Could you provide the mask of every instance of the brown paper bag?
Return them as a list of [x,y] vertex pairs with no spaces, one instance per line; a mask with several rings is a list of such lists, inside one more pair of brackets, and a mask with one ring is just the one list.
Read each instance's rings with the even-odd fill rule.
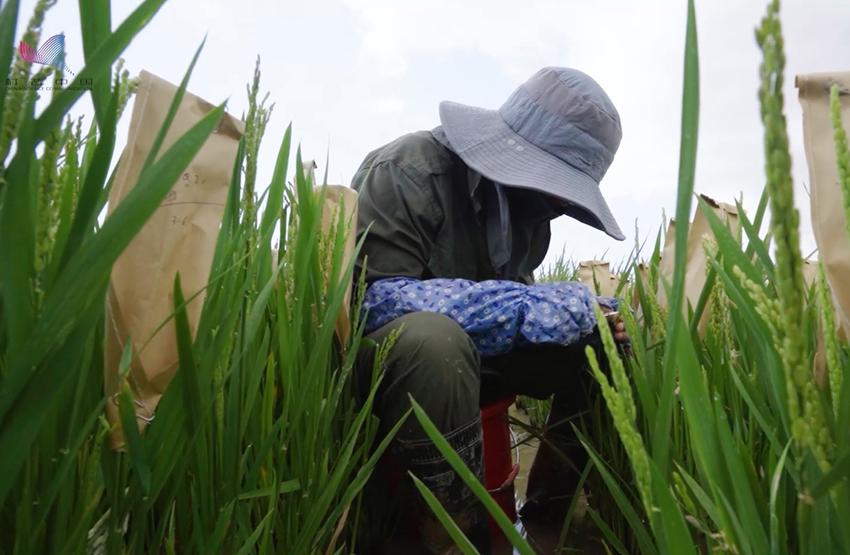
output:
[[637,285],[637,280],[639,280],[646,294],[649,294],[648,287],[648,265],[645,263],[639,263],[636,268],[635,283],[633,287],[633,297],[632,302],[636,312],[635,313],[639,319],[642,315],[642,309],[640,301],[640,294]]
[[[686,255],[685,296],[683,307],[683,314],[687,319],[689,302],[694,309],[699,301],[706,279],[707,262],[703,246],[704,236],[715,238],[710,224],[701,207],[698,206],[694,218],[688,231],[688,239]],[[675,263],[675,223],[671,219],[659,265],[659,273],[668,283],[672,283]],[[733,235],[737,234],[738,221],[737,207],[731,204],[719,203],[705,195],[700,195],[726,225],[730,227]],[[700,336],[704,338],[711,311],[705,310],[698,326]],[[667,307],[666,291],[662,282],[659,280],[658,300],[662,307]]]
[[798,97],[802,107],[804,144],[809,173],[811,217],[814,235],[820,256],[823,260],[826,279],[832,291],[836,312],[835,317],[838,336],[845,341],[850,325],[850,239],[848,234],[843,195],[839,182],[836,150],[830,105],[830,89],[833,84],[838,84],[840,88],[841,119],[845,131],[850,135],[850,71],[817,73],[796,76],[795,84],[799,91]]
[[817,279],[818,268],[817,263],[809,260],[803,260],[803,269],[804,279],[807,287],[811,287],[815,283]]
[[[615,297],[619,283],[618,278],[610,273],[610,262],[596,260],[580,261],[579,270],[579,280],[586,285],[595,293],[596,291],[596,283],[598,283],[601,296]],[[594,282],[594,274],[596,282]]]
[[[706,274],[708,263],[703,246],[704,236],[715,237],[707,217],[702,209],[698,207],[688,236],[686,280],[686,300],[695,310],[706,282]],[[704,195],[699,195],[731,230],[733,236],[737,236],[738,221],[737,206],[725,203],[719,203]],[[700,336],[704,337],[710,317],[710,310],[704,310],[698,328]]]
[[[174,311],[173,286],[175,276],[179,271],[184,297],[188,299],[206,286],[239,142],[244,133],[244,123],[225,113],[218,125],[154,214],[117,260],[113,268],[106,304],[105,369],[105,392],[111,398],[106,410],[110,423],[117,426],[110,442],[113,449],[123,449],[123,435],[114,395],[119,391],[118,377],[119,363],[127,338],[132,336],[134,359],[127,377],[135,401],[140,431],[153,418],[157,405],[178,368],[178,357],[173,319],[154,335],[156,330]],[[128,139],[108,201],[108,218],[136,184],[153,143],[164,121],[178,87],[143,70],[135,99]],[[186,91],[159,152],[159,156],[216,106]],[[186,305],[191,333],[196,333],[204,298],[203,293]]]
[[658,285],[657,298],[661,307],[667,307],[667,292],[664,283],[672,284],[675,265],[675,220],[671,219],[668,226],[658,264]]

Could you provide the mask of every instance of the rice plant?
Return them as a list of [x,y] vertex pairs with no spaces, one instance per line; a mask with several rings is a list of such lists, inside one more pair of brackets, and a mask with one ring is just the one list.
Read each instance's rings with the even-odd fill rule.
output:
[[[671,283],[657,275],[658,245],[641,271],[638,263],[632,264],[632,279],[620,299],[627,306],[637,295],[642,315],[623,311],[636,354],[619,364],[609,329],[601,327],[608,357],[613,363],[613,380],[595,371],[605,396],[593,412],[590,429],[579,430],[607,492],[590,500],[589,512],[605,539],[610,553],[677,554],[720,552],[750,554],[850,553],[850,493],[847,478],[850,473],[850,388],[843,377],[848,368],[848,347],[833,337],[827,340],[829,379],[819,386],[813,373],[817,327],[833,325],[831,298],[823,277],[810,289],[805,286],[784,113],[784,46],[778,0],[771,1],[755,37],[763,55],[759,96],[763,124],[767,183],[756,215],[751,220],[738,202],[742,236],[735,236],[702,199],[695,209],[704,211],[714,236],[703,245],[709,261],[706,282],[698,303],[683,314],[687,225],[676,226],[674,274]],[[699,115],[699,78],[695,10],[689,1],[685,59],[680,170],[676,221],[690,221]],[[840,117],[836,116],[836,146],[843,183],[848,157]],[[659,286],[666,289],[669,309],[659,317],[654,298]],[[706,338],[699,338],[696,328],[705,310],[711,315]],[[562,272],[570,263],[561,261],[545,276]],[[837,93],[832,91],[833,111],[838,114]],[[771,207],[771,221],[763,222],[767,206]]]
[[[140,435],[131,395],[126,385],[115,401],[104,394],[104,302],[112,264],[154,211],[222,117],[222,103],[144,169],[129,197],[98,225],[114,175],[107,175],[114,153],[117,122],[132,94],[133,82],[117,57],[164,3],[147,0],[113,32],[107,18],[96,16],[104,2],[81,2],[86,63],[79,76],[92,79],[96,119],[84,136],[79,121],[66,116],[83,93],[68,88],[54,95],[48,107],[36,118],[36,89],[13,89],[2,98],[4,154],[15,153],[1,171],[0,250],[2,279],[0,385],[0,553],[334,553],[353,544],[362,490],[386,444],[374,445],[376,423],[370,413],[372,397],[357,407],[350,391],[353,359],[362,339],[362,325],[355,315],[352,336],[341,346],[333,331],[353,269],[341,264],[349,222],[339,220],[328,235],[321,232],[323,190],[304,169],[298,150],[293,183],[287,183],[292,127],[284,135],[262,213],[250,170],[243,183],[243,165],[253,171],[269,110],[258,100],[259,64],[249,95],[248,132],[240,144],[199,325],[193,339],[188,326],[185,292],[174,275],[174,319],[181,363],[149,426]],[[32,68],[12,51],[19,2],[9,1],[0,13],[0,61],[10,74],[28,82]],[[110,425],[103,415],[107,402],[118,402],[127,449],[119,452],[109,448]],[[23,41],[35,47],[48,2],[40,2]],[[279,225],[280,261],[272,266],[273,231]],[[189,81],[200,47],[188,69],[172,109]],[[135,353],[126,349],[121,368],[127,369]]]
[[[358,308],[364,285],[356,282],[351,335],[342,342],[333,331],[354,272],[342,259],[350,221],[338,220],[328,234],[321,230],[323,188],[293,149],[291,125],[280,141],[270,184],[257,183],[258,154],[273,107],[261,96],[259,60],[247,92],[249,108],[205,291],[186,292],[175,274],[173,322],[179,349],[179,369],[145,431],[139,434],[132,396],[126,386],[114,399],[104,394],[104,303],[112,265],[152,214],[223,116],[225,104],[219,105],[172,146],[154,154],[128,198],[101,224],[98,220],[110,193],[117,124],[133,98],[135,83],[119,57],[165,2],[145,0],[113,31],[107,1],[80,0],[85,66],[76,76],[91,80],[95,119],[87,127],[69,114],[86,91],[69,88],[53,92],[43,112],[36,114],[37,88],[0,88],[0,546],[0,554],[61,553],[354,554],[371,526],[365,487],[393,432],[379,442],[371,405],[380,380],[380,363],[394,341],[380,346],[368,399],[356,403],[351,378],[355,355],[366,342]],[[618,291],[634,354],[620,361],[607,327],[601,329],[612,368],[610,379],[590,365],[603,390],[578,429],[594,465],[587,472],[590,517],[611,554],[850,554],[850,379],[850,348],[834,337],[825,337],[828,378],[820,384],[812,374],[818,330],[834,328],[831,297],[822,269],[812,288],[804,285],[782,92],[785,59],[778,0],[771,0],[755,38],[763,53],[759,98],[764,129],[767,184],[753,218],[738,204],[741,235],[736,237],[701,199],[714,236],[702,244],[709,263],[700,300],[684,312],[686,226],[676,226],[675,269],[670,282],[660,274],[661,232],[647,255],[640,244],[617,269]],[[699,73],[696,12],[688,1],[677,222],[690,220],[699,117]],[[20,2],[8,0],[0,12],[0,67],[20,82],[63,78],[56,69],[34,68],[13,49]],[[437,445],[480,496],[519,553],[532,554],[531,547],[455,455],[413,399],[413,411]],[[563,256],[536,277],[541,281],[575,280],[578,264]],[[39,1],[21,40],[35,48],[52,1]],[[118,405],[126,450],[110,449],[106,403]],[[836,114],[836,149],[845,197],[849,199],[847,139]],[[419,489],[468,555],[476,552],[419,482]],[[534,428],[545,423],[549,402],[521,399]],[[189,330],[186,304],[204,293],[199,329]],[[186,90],[203,44],[190,63],[179,91]],[[125,372],[137,354],[127,349],[120,364]],[[709,313],[707,333],[701,338],[697,323]],[[665,310],[655,295],[662,288],[669,303]]]

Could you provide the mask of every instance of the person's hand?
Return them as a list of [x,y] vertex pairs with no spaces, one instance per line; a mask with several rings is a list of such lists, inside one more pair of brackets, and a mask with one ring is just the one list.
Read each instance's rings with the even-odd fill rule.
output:
[[[622,345],[627,355],[631,355],[631,349],[630,340],[622,317],[618,315],[615,322],[612,325],[612,330],[615,341]],[[614,312],[612,309],[604,306],[599,306],[603,313],[608,314]]]

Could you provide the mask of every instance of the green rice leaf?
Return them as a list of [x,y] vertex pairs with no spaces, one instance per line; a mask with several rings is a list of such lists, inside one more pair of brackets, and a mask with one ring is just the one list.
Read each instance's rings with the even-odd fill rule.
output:
[[721,524],[720,516],[716,506],[709,496],[701,486],[680,466],[678,466],[679,472],[683,479],[691,490],[702,508],[706,511],[710,519],[719,525]]
[[[841,540],[831,533],[832,503],[827,495],[814,500],[805,512],[809,519],[808,526],[805,527],[805,539],[808,543],[807,552],[814,554],[833,554],[846,553],[846,551],[839,548]],[[807,448],[804,458],[804,466],[807,476],[811,477],[813,481],[817,481],[822,475],[819,465],[811,451]],[[841,526],[847,526],[845,521]]]
[[106,404],[106,400],[104,396],[99,403],[95,405],[84,424],[77,429],[77,434],[67,451],[59,469],[54,474],[49,487],[44,490],[44,494],[40,497],[38,511],[34,520],[40,526],[36,529],[36,533],[31,537],[30,552],[34,552],[35,542],[39,539],[38,535],[47,524],[47,518],[61,489],[67,487],[70,480],[73,475],[74,465],[78,463],[77,457],[85,442],[89,440],[97,422]]
[[424,498],[434,513],[443,525],[456,544],[465,555],[480,555],[478,551],[463,533],[454,521],[443,508],[432,492],[413,474],[409,473],[416,487]]
[[[61,258],[67,244],[70,232],[73,216],[72,211],[75,193],[76,195],[74,180],[78,172],[78,168],[74,168],[68,172],[68,177],[64,183],[60,185],[62,189],[58,219],[60,224],[57,227],[55,243],[54,245],[46,280],[48,283],[47,288],[51,288],[59,271]],[[66,160],[66,168],[68,163]]]
[[673,329],[676,333],[670,345],[675,344],[680,383],[680,393],[685,412],[689,422],[689,430],[695,457],[699,468],[716,488],[725,488],[726,482],[721,470],[723,466],[720,454],[711,400],[705,384],[698,359],[692,343],[683,322],[681,312],[671,312],[674,323]]
[[746,274],[748,278],[758,283],[763,279],[756,270],[752,263],[752,257],[748,257],[740,248],[730,229],[722,221],[707,204],[703,199],[700,199],[700,205],[710,226],[718,244],[718,251],[722,254],[725,268],[730,269],[736,265]]
[[736,515],[731,503],[726,495],[726,491],[715,489],[715,494],[718,500],[718,506],[724,519],[724,523],[721,527],[724,533],[724,541],[736,547],[738,552],[744,555],[755,555],[748,540],[748,536],[747,532]]
[[646,529],[642,520],[613,476],[600,456],[589,444],[586,438],[579,434],[579,439],[599,472],[604,482],[614,499],[617,506],[636,537],[642,554],[647,555],[656,555],[660,553],[657,546]]
[[[337,509],[331,512],[324,527],[320,532],[320,536],[326,536],[329,528],[341,515],[345,507],[348,506],[361,491],[370,477],[380,458],[385,452],[391,442],[412,411],[412,409],[408,409],[408,411],[400,418],[389,432],[385,436],[366,462],[361,467],[343,495]],[[376,392],[381,380],[379,380],[373,386],[373,391]]]
[[230,523],[235,505],[235,502],[229,502],[222,511],[216,523],[215,531],[213,532],[211,542],[208,546],[210,553],[221,553],[221,546],[224,544],[228,526]]
[[735,445],[728,425],[725,420],[723,406],[720,400],[715,400],[716,429],[720,445],[720,453],[724,458],[729,474],[731,485],[728,496],[734,501],[735,511],[739,516],[742,525],[747,531],[746,541],[751,547],[752,553],[767,553],[769,549],[769,542],[767,534],[767,508],[763,503],[759,508],[758,501],[764,499],[763,492],[759,490],[753,491],[751,483],[748,478],[745,467],[753,464],[748,460],[741,460],[743,453]]
[[758,230],[754,224],[748,218],[740,203],[737,203],[738,207],[739,221],[745,232],[748,240],[748,246],[747,251],[754,251],[763,265],[767,277],[770,282],[775,282],[775,278],[774,263],[770,256],[767,245],[764,240],[758,236]]
[[783,477],[783,468],[792,443],[789,441],[782,453],[777,464],[771,481],[769,502],[770,520],[771,555],[779,555],[783,553],[787,544],[787,538],[785,532],[784,519],[784,515],[778,513],[777,508],[777,503],[780,484]]
[[[15,395],[10,397],[9,413],[13,416],[0,424],[0,453],[4,453],[0,460],[0,506],[5,504],[10,491],[14,484],[18,482],[18,474],[25,463],[44,423],[72,375],[68,370],[78,363],[87,344],[87,339],[96,323],[103,321],[99,316],[102,312],[102,306],[92,306],[81,317],[80,324],[53,355],[45,359],[34,369],[28,369],[26,377],[30,379],[29,383]],[[7,384],[14,379],[19,380],[20,374],[14,373],[7,376],[3,383],[0,393],[6,393]]]
[[[84,54],[87,62],[99,46],[105,42],[111,34],[111,0],[79,0],[80,17]],[[92,99],[97,120],[102,132],[112,129],[114,133],[114,124],[110,125],[106,120],[104,103],[109,95],[110,85],[108,79],[100,79],[92,85]]]
[[534,550],[519,533],[496,502],[439,432],[427,415],[411,395],[409,395],[414,413],[427,434],[437,448],[486,508],[511,543],[521,555],[535,555]]
[[292,127],[291,124],[286,129],[275,166],[273,176],[268,191],[268,199],[260,228],[260,233],[264,236],[272,231],[275,224],[280,217],[283,203],[283,198],[291,146],[291,133]]
[[[8,343],[6,354],[8,364],[23,351],[24,344],[34,325],[35,313],[35,302],[33,289],[35,241],[35,217],[36,205],[33,200],[32,191],[28,185],[31,173],[37,166],[31,129],[26,118],[18,140],[16,154],[4,178],[15,186],[6,188],[0,213],[0,285],[3,291],[3,315],[6,320]],[[29,105],[24,108],[26,113],[32,115],[34,108],[34,96],[30,95]],[[11,378],[4,380],[0,395],[6,391]],[[0,423],[4,413],[0,408]]]
[[816,501],[827,493],[838,484],[850,477],[850,453],[845,453],[833,466],[831,470],[825,474],[821,476],[819,480],[813,482],[813,486],[811,487],[810,494]]
[[666,548],[663,552],[669,555],[697,555],[697,551],[683,515],[676,503],[667,483],[654,462],[650,460],[650,467],[652,475],[652,488],[654,492],[654,496],[660,511],[660,520],[663,524],[663,535]]
[[98,214],[98,201],[105,182],[114,151],[119,92],[115,91],[110,98],[108,107],[103,115],[103,130],[95,148],[91,163],[81,190],[76,210],[66,244],[61,251],[57,251],[53,254],[59,259],[58,274],[62,272],[73,255],[77,253],[87,235],[91,232]]
[[203,392],[206,388],[201,383],[198,377],[197,363],[192,345],[191,333],[180,280],[179,273],[174,277],[173,296],[176,309],[175,324],[178,352],[180,364],[177,374],[183,383],[183,396],[186,418],[187,434],[192,437],[201,426],[202,418],[201,407],[204,403],[205,399]]
[[[609,526],[592,507],[588,507],[587,513],[603,534],[606,540],[611,543],[614,549],[621,555],[632,555],[626,548],[621,541]],[[606,544],[606,550],[610,555],[611,551]]]
[[[689,222],[695,175],[698,137],[700,97],[699,61],[696,20],[693,0],[689,0],[687,10],[687,26],[685,44],[684,77],[677,205],[676,222]],[[679,340],[668,344],[664,359],[663,382],[657,419],[653,434],[652,455],[662,475],[667,477],[670,445],[670,432],[676,376],[676,361],[678,357],[676,350],[679,346]],[[676,229],[675,246],[675,267],[671,292],[669,298],[669,337],[679,337],[677,326],[684,325],[680,318],[684,294],[688,225],[678,225]]]
[[236,555],[247,555],[253,552],[257,542],[274,514],[274,511],[270,511],[249,537]]
[[[123,382],[118,405],[122,428],[126,446],[132,465],[136,472],[136,476],[139,482],[139,486],[146,495],[149,491],[150,485],[150,466],[138,425],[138,421],[133,397],[128,384]],[[128,343],[125,352],[131,349],[132,345]]]
[[298,479],[293,479],[270,486],[264,487],[254,491],[243,494],[238,497],[239,500],[247,500],[270,497],[276,494],[280,495],[301,490],[301,485]]
[[[18,22],[19,0],[8,0],[2,4],[2,11],[0,11],[0,66],[4,84],[10,73],[15,51],[15,34]],[[0,108],[5,108],[6,104],[7,89],[4,87],[0,89]],[[0,130],[6,122],[2,121],[5,114],[0,109]],[[0,194],[5,189],[4,185],[0,184]]]

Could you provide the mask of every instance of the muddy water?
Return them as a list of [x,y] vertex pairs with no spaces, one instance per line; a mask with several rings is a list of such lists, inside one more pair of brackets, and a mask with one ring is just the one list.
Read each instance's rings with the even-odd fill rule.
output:
[[[539,441],[535,438],[525,441],[526,435],[524,431],[518,427],[514,427],[513,430],[516,435],[518,440],[518,444],[520,471],[516,478],[514,483],[517,500],[520,502],[524,501],[527,484],[528,474],[534,459]],[[509,415],[527,424],[529,421],[527,415],[512,406],[509,411]],[[514,462],[516,462],[516,454],[514,453]]]

